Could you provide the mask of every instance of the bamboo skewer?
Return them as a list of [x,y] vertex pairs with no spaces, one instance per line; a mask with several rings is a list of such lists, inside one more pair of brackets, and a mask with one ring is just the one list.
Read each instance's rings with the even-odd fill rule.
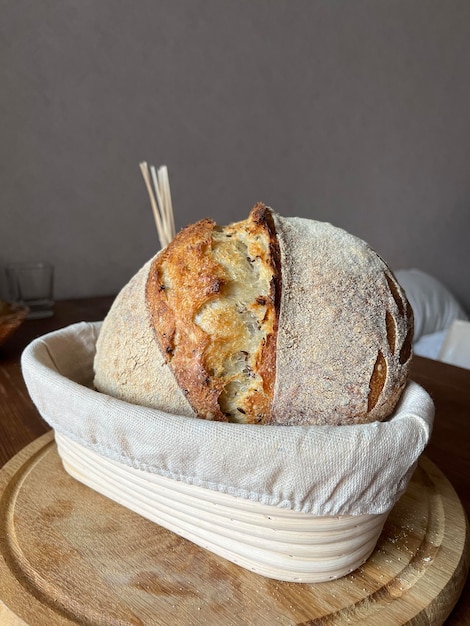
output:
[[150,166],[145,162],[141,162],[140,167],[146,186],[148,192],[156,226],[157,232],[161,247],[163,248],[171,242],[175,235],[175,226],[169,179],[167,167],[164,165],[159,167],[157,171],[154,166]]

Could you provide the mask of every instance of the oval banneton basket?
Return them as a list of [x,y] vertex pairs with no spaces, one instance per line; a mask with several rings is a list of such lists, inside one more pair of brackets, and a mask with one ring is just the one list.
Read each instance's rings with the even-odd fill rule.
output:
[[245,568],[268,577],[295,582],[318,582],[335,579],[350,572],[365,562],[375,547],[388,513],[353,516],[315,516],[258,503],[134,469],[96,454],[56,432],[56,440],[59,454],[68,473],[83,483],[128,508],[193,542]]
[[23,373],[31,397],[45,420],[54,428],[58,450],[66,471],[79,481],[150,520],[243,567],[267,577],[294,582],[321,582],[341,577],[362,565],[373,551],[389,511],[403,493],[431,433],[434,411],[432,400],[422,388],[410,382],[395,413],[388,422],[354,426],[277,427],[219,423],[173,415],[123,402],[92,390],[93,360],[100,323],[79,323],[37,339],[28,346],[22,356]]

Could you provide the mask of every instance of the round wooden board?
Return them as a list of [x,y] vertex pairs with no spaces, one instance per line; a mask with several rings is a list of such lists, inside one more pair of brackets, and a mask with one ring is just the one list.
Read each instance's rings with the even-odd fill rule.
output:
[[0,472],[0,623],[5,626],[52,626],[69,624],[144,625],[271,625],[330,625],[356,624],[376,626],[442,624],[454,606],[462,589],[468,569],[467,520],[458,497],[445,477],[429,460],[423,457],[406,492],[389,516],[374,553],[362,567],[342,579],[317,585],[281,582],[259,576],[210,553],[126,509],[74,480],[64,471],[51,433],[47,433],[18,454]]

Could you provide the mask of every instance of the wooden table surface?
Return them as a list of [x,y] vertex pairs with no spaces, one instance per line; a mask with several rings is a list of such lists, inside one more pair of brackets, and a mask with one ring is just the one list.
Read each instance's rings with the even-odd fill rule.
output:
[[[56,303],[54,317],[42,320],[27,320],[0,348],[0,467],[23,448],[49,429],[30,400],[21,375],[20,356],[25,346],[36,337],[78,321],[95,321],[103,319],[112,302],[112,296],[86,299],[61,301]],[[429,445],[426,450],[426,456],[432,460],[452,483],[469,517],[470,513],[470,370],[455,367],[436,361],[414,356],[412,378],[426,389],[433,398],[436,408],[434,431]],[[470,583],[469,579],[456,607],[446,622],[450,626],[470,626]]]

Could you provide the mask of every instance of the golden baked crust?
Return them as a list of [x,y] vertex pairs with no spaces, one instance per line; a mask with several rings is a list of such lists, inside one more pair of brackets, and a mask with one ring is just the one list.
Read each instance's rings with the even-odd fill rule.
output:
[[196,416],[168,367],[155,340],[155,335],[145,295],[145,287],[152,261],[148,261],[123,288],[116,298],[102,325],[97,342],[94,363],[94,385],[96,389],[108,395],[133,404],[142,405],[189,417]]
[[386,419],[393,413],[408,379],[412,355],[413,315],[405,294],[385,262],[365,242],[330,224],[299,218],[282,218],[259,202],[246,220],[221,228],[208,218],[185,228],[128,283],[117,298],[100,331],[95,362],[95,386],[100,390],[127,401],[183,415],[222,421],[280,425],[357,424]]
[[280,286],[279,253],[270,209],[257,203],[246,220],[220,229],[211,219],[202,220],[182,230],[162,253],[156,257],[149,272],[146,288],[146,297],[159,346],[187,399],[199,418],[250,423],[265,423],[270,420],[275,371],[275,349]]

